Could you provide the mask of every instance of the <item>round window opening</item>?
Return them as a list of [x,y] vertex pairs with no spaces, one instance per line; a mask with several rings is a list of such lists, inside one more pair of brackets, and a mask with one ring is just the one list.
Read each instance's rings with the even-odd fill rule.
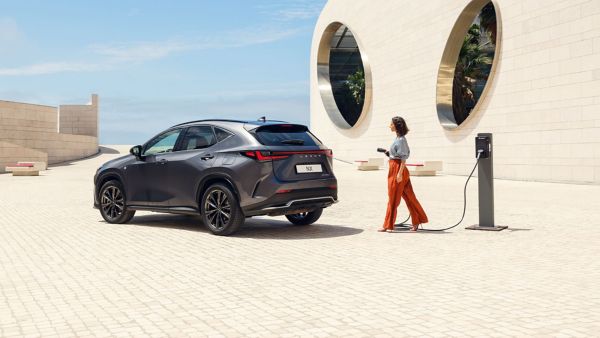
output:
[[325,31],[319,47],[318,64],[318,75],[320,92],[327,112],[332,121],[340,128],[349,129],[357,125],[369,107],[371,95],[371,84],[370,71],[364,55],[362,55],[356,38],[350,29],[342,23],[333,23]]
[[493,1],[485,0],[474,0],[462,12],[451,33],[443,56],[438,76],[437,91],[437,107],[438,117],[443,127],[447,129],[455,129],[476,113],[480,102],[486,94],[488,81],[493,77],[496,65],[495,58],[500,43],[500,20]]

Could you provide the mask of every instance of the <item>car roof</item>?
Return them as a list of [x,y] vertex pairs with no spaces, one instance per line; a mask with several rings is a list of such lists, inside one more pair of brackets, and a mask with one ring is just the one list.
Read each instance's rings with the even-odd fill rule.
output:
[[257,126],[270,125],[284,123],[289,123],[285,121],[273,120],[245,120],[223,119],[205,119],[203,120],[199,120],[191,121],[175,125],[174,127],[190,126],[198,124],[206,123],[221,122],[246,125],[248,124]]

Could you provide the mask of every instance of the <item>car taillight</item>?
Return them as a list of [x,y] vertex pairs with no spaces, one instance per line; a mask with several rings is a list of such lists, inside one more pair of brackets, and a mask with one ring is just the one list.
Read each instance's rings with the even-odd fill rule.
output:
[[327,150],[307,151],[277,151],[279,152],[247,151],[241,152],[242,155],[259,161],[266,161],[279,160],[288,158],[293,155],[316,154],[321,154],[325,155],[330,158],[334,157],[331,149],[325,149]]
[[244,156],[260,161],[268,161],[285,159],[289,157],[289,155],[285,155],[281,154],[264,152],[258,151],[246,151],[241,153]]

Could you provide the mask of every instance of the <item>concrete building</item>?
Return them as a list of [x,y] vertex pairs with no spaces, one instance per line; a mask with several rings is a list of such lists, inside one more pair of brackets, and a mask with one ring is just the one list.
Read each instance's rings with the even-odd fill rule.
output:
[[41,161],[52,164],[79,159],[93,155],[98,152],[98,96],[94,94],[91,98],[91,103],[86,105],[62,105],[55,107],[4,101],[0,101],[0,172],[2,172],[7,164],[22,161]]
[[[391,117],[398,115],[405,117],[411,130],[408,137],[412,152],[411,160],[443,160],[446,174],[467,175],[475,161],[474,139],[478,132],[494,133],[495,177],[507,179],[591,184],[600,184],[600,0],[491,0],[496,13],[496,45],[490,74],[480,99],[465,121],[460,124],[453,120],[452,80],[464,36],[489,0],[431,0],[427,1],[389,0],[329,0],[321,14],[314,33],[311,57],[311,128],[334,152],[336,157],[352,161],[377,156],[376,147],[388,147],[394,136],[388,129]],[[364,87],[359,116],[342,116],[338,98],[332,92],[339,84],[337,63],[345,48],[352,48],[352,39],[358,48],[364,72]]]

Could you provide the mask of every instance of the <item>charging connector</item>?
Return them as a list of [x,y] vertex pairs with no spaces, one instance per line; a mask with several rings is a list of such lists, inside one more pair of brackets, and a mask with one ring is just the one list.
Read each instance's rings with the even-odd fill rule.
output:
[[477,136],[476,139],[476,155],[477,157],[480,153],[480,158],[485,159],[490,157],[491,151],[491,141],[489,137],[487,136]]

